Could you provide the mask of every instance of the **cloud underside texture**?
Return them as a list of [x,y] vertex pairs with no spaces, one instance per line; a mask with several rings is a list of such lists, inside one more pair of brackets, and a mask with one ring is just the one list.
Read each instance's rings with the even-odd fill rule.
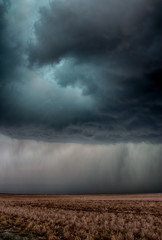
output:
[[[58,139],[63,140],[104,141],[112,142],[125,141],[135,141],[162,142],[162,85],[161,81],[162,73],[162,2],[158,0],[126,0],[122,1],[116,0],[89,0],[85,1],[77,0],[60,1],[54,0],[39,9],[39,19],[34,22],[34,38],[30,41],[24,41],[15,34],[15,27],[9,27],[11,17],[4,0],[0,5],[1,25],[0,32],[1,36],[0,41],[0,124],[1,132],[16,137],[54,140]],[[26,97],[22,93],[22,86],[27,84],[33,76],[31,73],[48,67],[53,71],[51,78],[62,92],[57,96],[57,101],[54,97],[55,92],[47,92],[42,96],[37,97],[29,90]],[[77,95],[72,101],[63,93],[69,89],[80,89],[82,102],[76,103]]]

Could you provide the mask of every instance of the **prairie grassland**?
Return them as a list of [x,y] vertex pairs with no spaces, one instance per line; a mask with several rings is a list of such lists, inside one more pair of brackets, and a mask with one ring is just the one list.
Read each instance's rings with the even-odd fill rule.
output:
[[[0,196],[0,239],[28,239],[32,240],[36,239],[49,240],[57,240],[61,239],[66,240],[130,240],[137,239],[162,240],[162,201],[146,200],[95,200],[84,197],[73,198],[73,197],[64,198],[64,197],[57,198],[25,197],[15,198],[10,197],[2,198]],[[7,237],[4,233],[7,231],[13,233]]]

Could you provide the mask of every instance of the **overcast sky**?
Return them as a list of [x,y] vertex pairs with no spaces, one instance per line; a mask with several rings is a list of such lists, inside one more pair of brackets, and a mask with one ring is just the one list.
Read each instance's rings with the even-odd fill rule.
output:
[[162,16],[162,0],[156,0],[38,0],[0,0],[0,192],[47,193],[103,193],[146,192],[162,192],[162,178],[160,172],[162,165],[161,153],[162,135]]

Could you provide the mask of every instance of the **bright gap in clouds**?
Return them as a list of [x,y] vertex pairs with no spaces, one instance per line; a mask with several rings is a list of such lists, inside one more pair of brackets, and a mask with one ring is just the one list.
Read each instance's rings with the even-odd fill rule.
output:
[[161,162],[162,146],[161,144],[157,145],[142,143],[136,144],[130,143],[126,144],[102,145],[75,144],[71,143],[57,143],[39,142],[32,140],[20,140],[12,139],[0,134],[0,192],[21,193],[48,193],[52,194],[99,193],[120,193],[143,192],[160,192],[162,179],[161,174]]
[[[55,69],[51,67],[47,67],[39,71],[34,72],[29,70],[25,73],[26,77],[25,81],[20,82],[16,82],[9,86],[9,87],[6,91],[6,96],[10,96],[5,100],[9,102],[11,101],[11,105],[14,103],[15,110],[29,116],[29,115],[42,117],[46,115],[47,119],[53,117],[56,121],[56,119],[60,119],[63,113],[69,111],[71,118],[77,117],[82,111],[91,110],[94,108],[94,101],[91,96],[87,96],[83,95],[82,89],[76,86],[68,86],[64,88],[57,84],[54,74],[55,74]],[[25,69],[21,69],[20,74],[24,74]],[[15,89],[15,91],[12,90]]]

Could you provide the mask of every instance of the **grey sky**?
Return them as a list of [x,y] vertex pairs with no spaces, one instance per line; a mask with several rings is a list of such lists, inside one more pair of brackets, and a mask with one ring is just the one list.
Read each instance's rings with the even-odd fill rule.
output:
[[85,144],[63,143],[54,143],[40,142],[32,140],[17,140],[1,135],[0,140],[0,192],[25,193],[53,193],[62,194],[75,193],[79,194],[90,193],[121,193],[144,192],[160,192],[162,179],[161,172],[162,163],[161,161],[162,147],[160,143],[156,145],[143,143],[137,144],[130,143],[124,144],[123,143],[111,145],[93,145]]
[[161,177],[160,170],[162,165],[161,156],[162,130],[162,34],[162,0],[154,0],[48,0],[0,0],[0,135],[0,191],[27,192],[73,193],[116,192],[161,191]]
[[[0,110],[1,114],[0,123],[1,132],[16,137],[22,137],[46,140],[57,141],[57,137],[64,139],[92,142],[134,142],[147,141],[161,143],[161,137],[162,91],[161,82],[161,40],[162,36],[161,25],[162,21],[161,12],[162,5],[160,0],[141,0],[121,1],[117,0],[87,1],[76,0],[62,1],[17,1],[1,1],[1,38],[0,42],[1,54],[0,73],[1,77],[0,100]],[[31,133],[33,128],[37,129],[38,134]]]

